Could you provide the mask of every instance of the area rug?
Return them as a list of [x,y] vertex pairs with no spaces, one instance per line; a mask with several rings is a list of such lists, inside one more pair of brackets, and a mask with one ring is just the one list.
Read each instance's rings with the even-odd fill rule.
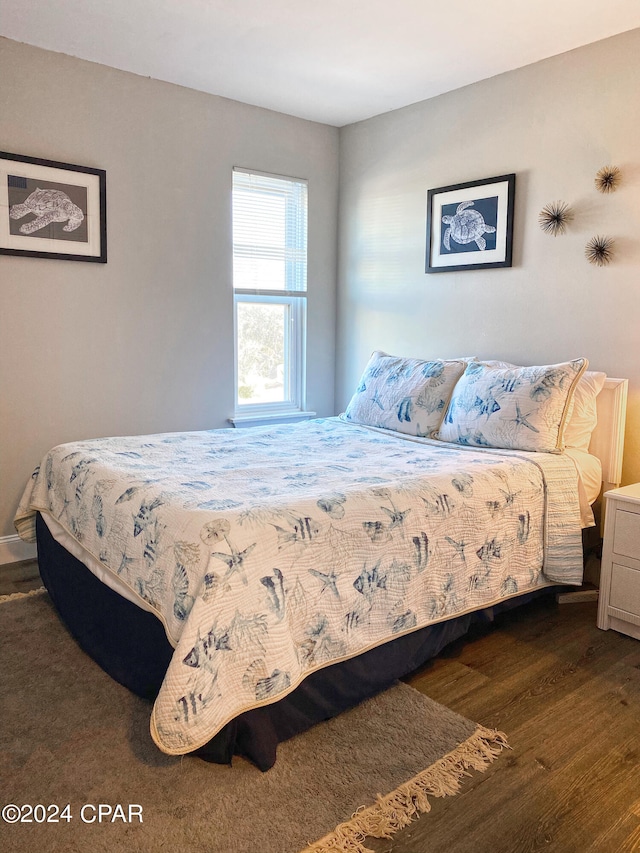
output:
[[430,808],[429,797],[455,794],[469,770],[485,770],[507,744],[503,734],[476,725],[401,683],[350,711],[280,745],[276,765],[265,774],[239,757],[231,767],[208,764],[196,757],[171,757],[158,751],[149,734],[150,705],[110,679],[75,643],[57,617],[48,595],[10,596],[0,603],[0,793],[2,849],[20,853],[156,853],[182,851],[190,853],[320,853],[367,851],[367,837],[388,837]]

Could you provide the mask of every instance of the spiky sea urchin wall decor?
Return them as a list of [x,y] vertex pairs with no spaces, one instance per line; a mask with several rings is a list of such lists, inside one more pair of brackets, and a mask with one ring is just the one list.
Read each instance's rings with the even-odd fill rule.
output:
[[573,218],[573,213],[569,205],[562,201],[556,201],[545,206],[541,211],[539,215],[539,222],[540,226],[544,232],[556,236],[565,232],[569,221]]
[[602,266],[607,265],[611,261],[613,254],[612,250],[614,242],[612,238],[597,236],[591,239],[587,244],[585,248],[585,254],[589,262],[598,266]]
[[598,190],[603,193],[607,193],[614,192],[617,188],[620,182],[621,176],[621,172],[619,168],[615,166],[603,166],[597,173],[595,179],[595,185]]

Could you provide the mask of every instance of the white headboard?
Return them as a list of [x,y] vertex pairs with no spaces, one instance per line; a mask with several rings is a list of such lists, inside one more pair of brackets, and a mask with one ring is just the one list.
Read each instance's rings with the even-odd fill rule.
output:
[[619,487],[621,480],[628,385],[628,380],[607,377],[603,388],[596,398],[598,421],[597,426],[592,435],[589,452],[598,457],[602,463],[603,473],[603,491]]

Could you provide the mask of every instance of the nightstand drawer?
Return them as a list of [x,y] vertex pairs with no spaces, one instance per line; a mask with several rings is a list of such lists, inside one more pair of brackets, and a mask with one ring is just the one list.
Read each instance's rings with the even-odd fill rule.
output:
[[640,559],[640,514],[617,509],[615,515],[615,527],[613,541],[613,549],[614,553],[630,557],[636,559]]
[[609,600],[609,605],[615,608],[640,617],[640,571],[614,562],[612,566],[611,584]]

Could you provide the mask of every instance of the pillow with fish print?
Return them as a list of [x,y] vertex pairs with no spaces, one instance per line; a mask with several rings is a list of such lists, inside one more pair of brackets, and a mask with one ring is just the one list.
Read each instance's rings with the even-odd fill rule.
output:
[[465,445],[544,452],[560,452],[564,447],[564,428],[573,403],[573,394],[580,378],[589,365],[587,359],[580,358],[563,363],[541,366],[495,368],[481,362],[469,364],[454,390],[445,418],[437,436],[441,440]]
[[[597,407],[596,398],[604,386],[606,378],[606,373],[586,370],[581,376],[575,388],[573,399],[568,411],[564,433],[564,446],[582,449],[588,452],[592,434],[597,425]],[[491,367],[513,368],[520,366],[508,362],[494,360],[481,362]]]
[[368,362],[359,384],[343,416],[348,421],[364,425],[393,430],[406,434],[428,438],[440,425],[456,383],[463,373],[466,365],[462,360],[425,360],[392,356],[380,351],[375,351]]

